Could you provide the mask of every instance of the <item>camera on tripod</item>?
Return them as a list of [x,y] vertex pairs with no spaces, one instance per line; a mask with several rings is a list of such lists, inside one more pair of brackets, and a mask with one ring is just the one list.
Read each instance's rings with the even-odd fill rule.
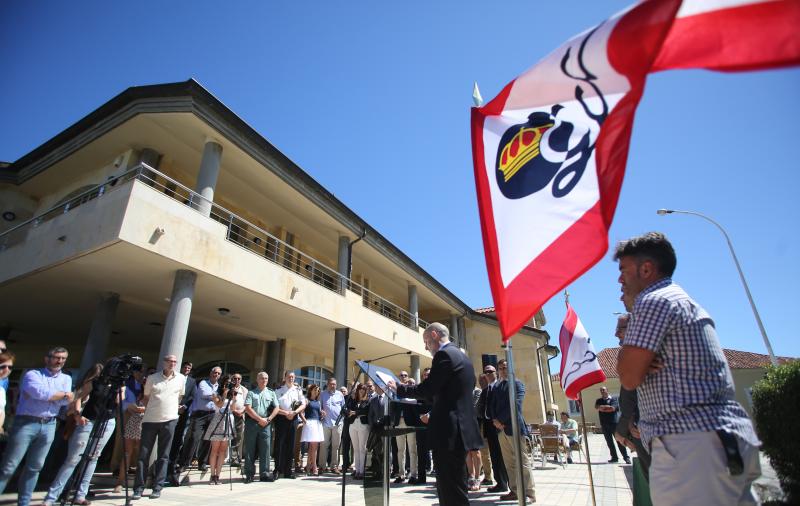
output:
[[101,377],[103,382],[123,382],[129,378],[133,372],[142,371],[143,361],[141,357],[128,354],[123,354],[108,360],[103,369]]

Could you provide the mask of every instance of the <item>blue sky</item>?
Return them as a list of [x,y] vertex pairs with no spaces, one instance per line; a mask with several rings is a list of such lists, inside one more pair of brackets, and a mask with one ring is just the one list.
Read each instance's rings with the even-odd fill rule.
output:
[[[0,112],[1,117],[0,160],[14,161],[129,86],[195,79],[464,301],[476,308],[491,305],[475,197],[469,131],[472,83],[477,80],[485,99],[490,100],[509,81],[573,35],[610,16],[630,3],[619,1],[569,3],[440,1],[372,2],[70,2],[10,0],[0,3]],[[726,75],[696,70],[651,75],[635,121],[628,167],[610,239],[614,242],[650,230],[664,231],[679,254],[675,279],[714,316],[723,347],[765,353],[765,349],[722,235],[708,223],[692,216],[656,216],[659,207],[696,210],[716,218],[730,233],[776,354],[800,356],[793,315],[798,305],[798,191],[797,116],[800,111],[800,69]],[[606,258],[569,287],[572,303],[599,347],[613,346],[614,311],[620,311],[616,264]],[[545,305],[549,333],[556,339],[565,310],[560,296]],[[318,133],[313,146],[308,144],[310,130]]]

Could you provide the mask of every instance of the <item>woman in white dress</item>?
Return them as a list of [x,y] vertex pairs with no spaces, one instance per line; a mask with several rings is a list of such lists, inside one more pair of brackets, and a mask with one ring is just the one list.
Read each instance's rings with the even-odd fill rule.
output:
[[321,420],[322,416],[322,407],[319,399],[320,395],[320,387],[314,383],[308,386],[306,397],[308,401],[304,412],[304,417],[306,421],[302,431],[301,442],[308,442],[308,454],[305,472],[310,475],[319,476],[319,471],[317,465],[317,455],[320,442],[324,441],[324,437],[323,428]]
[[211,448],[209,458],[209,464],[211,475],[210,484],[219,486],[221,471],[227,453],[229,441],[232,437],[234,429],[234,423],[232,411],[229,405],[232,401],[228,397],[230,382],[230,376],[225,376],[220,380],[219,387],[221,391],[214,394],[212,399],[216,407],[215,412],[204,435],[204,439],[210,442]]

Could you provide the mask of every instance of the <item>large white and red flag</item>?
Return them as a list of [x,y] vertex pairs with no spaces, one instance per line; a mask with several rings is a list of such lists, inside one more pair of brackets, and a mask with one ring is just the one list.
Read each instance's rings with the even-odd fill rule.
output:
[[506,86],[494,100],[472,110],[472,140],[475,177],[484,246],[494,304],[504,341],[516,332],[551,297],[594,265],[608,251],[607,233],[613,219],[624,174],[635,111],[641,97],[648,72],[689,67],[731,71],[798,65],[800,60],[800,0],[647,0],[574,37]]
[[571,305],[567,304],[567,313],[561,328],[559,339],[562,357],[560,371],[560,381],[567,398],[576,400],[582,390],[592,385],[604,382],[606,378],[587,332]]

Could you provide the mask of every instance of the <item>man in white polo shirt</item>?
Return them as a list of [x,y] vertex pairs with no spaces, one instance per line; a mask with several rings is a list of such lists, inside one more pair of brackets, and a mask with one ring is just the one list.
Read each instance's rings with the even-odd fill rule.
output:
[[139,456],[135,478],[133,499],[140,499],[142,495],[151,452],[157,436],[158,446],[153,490],[149,497],[154,500],[160,497],[162,485],[166,477],[169,457],[169,453],[176,424],[179,417],[179,404],[184,393],[186,377],[175,371],[178,358],[174,355],[166,355],[163,361],[163,370],[152,374],[148,376],[145,384],[143,402],[146,408],[143,418]]

